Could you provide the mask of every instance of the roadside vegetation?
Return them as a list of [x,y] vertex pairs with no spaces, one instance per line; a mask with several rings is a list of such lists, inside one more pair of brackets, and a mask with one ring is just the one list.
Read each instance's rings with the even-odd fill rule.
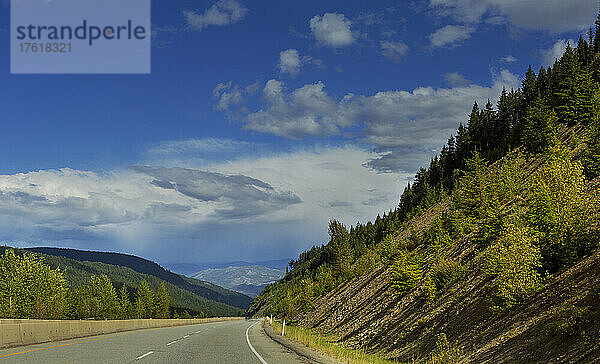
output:
[[[285,331],[285,336],[293,341],[298,342],[316,351],[328,356],[347,363],[356,364],[389,364],[397,362],[384,359],[375,355],[369,354],[362,350],[352,349],[337,343],[332,340],[325,335],[320,334],[314,330],[300,326],[286,324]],[[282,328],[282,322],[274,320],[272,325],[275,332],[281,336]]]
[[[550,67],[535,71],[529,67],[519,90],[503,90],[495,107],[489,100],[482,110],[476,102],[467,123],[460,125],[457,132],[431,161],[429,168],[420,170],[401,196],[398,207],[369,223],[347,227],[335,219],[329,222],[330,241],[326,244],[314,247],[289,263],[290,271],[282,280],[267,287],[255,301],[249,312],[260,312],[293,321],[313,308],[316,300],[348,282],[383,265],[392,269],[391,286],[399,297],[409,295],[435,305],[435,299],[470,275],[484,275],[488,307],[492,314],[498,314],[516,306],[543,288],[556,277],[598,250],[600,231],[600,199],[596,185],[600,174],[600,13],[594,31],[590,29],[588,40],[580,38],[577,46],[569,45],[564,55]],[[556,313],[555,331],[572,335],[592,313],[577,307],[570,307]],[[437,360],[433,351],[431,362],[453,362],[460,358],[460,350],[449,344],[445,336],[437,338],[438,350],[447,349]],[[465,245],[475,245],[475,258],[465,262],[463,255],[451,254]],[[415,227],[414,220],[435,209],[427,224]]]
[[181,315],[171,309],[171,297],[164,282],[161,282],[154,291],[146,280],[141,281],[136,291],[132,292],[123,284],[118,291],[106,274],[91,275],[86,283],[70,287],[64,274],[59,268],[53,269],[41,256],[25,252],[17,255],[13,249],[5,249],[4,254],[0,256],[0,318],[61,319],[120,319],[149,318],[192,317],[184,310]]

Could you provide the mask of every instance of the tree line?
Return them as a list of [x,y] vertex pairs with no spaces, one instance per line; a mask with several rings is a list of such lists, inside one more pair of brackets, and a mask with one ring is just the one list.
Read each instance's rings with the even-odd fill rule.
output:
[[104,274],[90,276],[88,283],[69,287],[64,275],[60,268],[52,269],[40,256],[26,252],[17,255],[14,250],[7,248],[0,257],[0,317],[8,318],[55,319],[122,319],[145,318],[171,318],[170,307],[171,298],[163,281],[154,292],[147,281],[143,280],[135,292],[130,292],[126,286],[122,285],[118,292],[108,277]]

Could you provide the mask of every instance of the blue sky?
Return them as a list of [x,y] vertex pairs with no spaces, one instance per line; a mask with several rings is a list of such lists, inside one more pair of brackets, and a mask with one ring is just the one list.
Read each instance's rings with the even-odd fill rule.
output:
[[291,257],[310,246],[326,242],[327,219],[334,216],[349,224],[368,220],[397,205],[398,196],[418,167],[426,164],[470,111],[473,101],[494,100],[503,87],[517,87],[529,63],[536,69],[560,56],[569,40],[577,39],[594,20],[598,9],[595,1],[448,0],[345,2],[215,0],[207,1],[152,1],[152,73],[148,75],[10,75],[8,2],[0,3],[0,40],[7,51],[0,54],[0,81],[4,93],[0,101],[0,241],[19,246],[46,245],[129,252],[164,262],[181,262],[278,259]]

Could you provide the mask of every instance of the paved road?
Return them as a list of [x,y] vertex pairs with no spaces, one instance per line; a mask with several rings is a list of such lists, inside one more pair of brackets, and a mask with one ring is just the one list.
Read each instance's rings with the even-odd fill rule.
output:
[[308,363],[307,359],[301,357],[283,347],[266,336],[259,321],[251,320],[241,320],[177,327],[141,330],[56,342],[0,350],[0,363],[165,363],[244,363],[253,364]]

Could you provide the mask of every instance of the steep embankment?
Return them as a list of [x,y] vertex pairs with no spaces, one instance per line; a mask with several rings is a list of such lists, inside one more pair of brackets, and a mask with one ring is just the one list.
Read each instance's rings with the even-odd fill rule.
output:
[[251,298],[243,294],[223,288],[214,284],[200,280],[186,277],[180,275],[169,271],[152,261],[135,256],[120,253],[87,251],[72,249],[41,247],[27,248],[26,250],[53,256],[62,257],[82,262],[95,262],[126,267],[131,269],[139,273],[150,275],[164,281],[172,284],[177,287],[209,300],[240,308],[245,310],[250,304]]
[[[392,234],[387,245],[380,243],[376,250],[379,255],[372,269],[326,292],[308,305],[280,308],[269,290],[248,312],[257,315],[275,312],[301,324],[327,334],[334,340],[354,348],[365,348],[384,357],[405,362],[427,359],[440,350],[438,339],[444,334],[451,348],[459,350],[461,362],[592,362],[600,360],[600,254],[598,247],[599,178],[585,182],[578,159],[583,155],[581,140],[587,139],[586,128],[579,126],[563,130],[558,137],[558,147],[549,153],[532,154],[515,151],[489,167],[474,166],[459,183],[460,187],[453,194],[412,219],[403,227]],[[319,283],[319,276],[306,274],[304,288]]]

